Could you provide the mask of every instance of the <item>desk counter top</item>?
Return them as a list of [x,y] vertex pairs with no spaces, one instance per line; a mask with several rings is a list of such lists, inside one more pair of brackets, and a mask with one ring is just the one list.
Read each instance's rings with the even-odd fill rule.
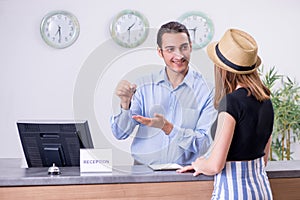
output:
[[[18,160],[2,158],[0,161],[0,187],[11,186],[31,186],[54,185],[69,185],[92,184],[107,184],[130,183],[144,183],[167,182],[203,181],[213,181],[213,176],[200,175],[194,178],[191,173],[183,173],[179,174],[174,171],[153,171],[148,167],[143,165],[125,166],[113,166],[113,173],[80,173],[79,167],[61,167],[60,169],[62,173],[59,175],[48,175],[48,168],[21,168],[15,164]],[[300,160],[298,161],[269,161],[266,169],[269,179],[284,178],[300,178]]]

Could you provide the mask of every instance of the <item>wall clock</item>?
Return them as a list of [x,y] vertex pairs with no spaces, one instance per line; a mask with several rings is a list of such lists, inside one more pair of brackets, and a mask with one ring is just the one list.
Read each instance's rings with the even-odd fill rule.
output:
[[141,13],[135,10],[124,10],[120,12],[113,18],[113,19],[110,26],[110,33],[112,38],[115,42],[121,46],[128,48],[133,48],[138,46],[143,43],[146,39],[148,35],[149,31],[149,23],[146,17]]
[[72,13],[65,11],[54,11],[45,15],[41,22],[40,27],[40,32],[43,39],[49,46],[60,49],[65,48],[73,44],[77,39],[79,35],[80,29],[79,23],[77,19]]
[[214,34],[214,28],[212,20],[205,14],[201,12],[197,11],[190,11],[183,14],[183,15],[178,18],[178,21],[185,25],[189,31],[192,42],[193,49],[199,49],[204,47],[211,41]]

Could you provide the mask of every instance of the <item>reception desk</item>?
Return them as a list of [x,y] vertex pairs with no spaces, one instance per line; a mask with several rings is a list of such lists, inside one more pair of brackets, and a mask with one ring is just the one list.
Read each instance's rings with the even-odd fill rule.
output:
[[[106,199],[119,199],[134,200],[141,199],[145,200],[156,199],[164,200],[189,199],[210,199],[213,188],[213,177],[202,175],[195,177],[190,173],[179,174],[174,171],[152,171],[149,167],[141,165],[129,166],[115,166],[112,173],[82,174],[80,172],[79,167],[68,167],[60,168],[62,175],[48,175],[48,168],[20,168],[16,163],[17,159],[0,159],[0,200],[10,199],[14,200],[23,199],[37,199],[41,200],[64,199]],[[274,198],[287,200],[292,199],[300,199],[300,161],[274,161],[268,163],[267,171],[270,181]]]

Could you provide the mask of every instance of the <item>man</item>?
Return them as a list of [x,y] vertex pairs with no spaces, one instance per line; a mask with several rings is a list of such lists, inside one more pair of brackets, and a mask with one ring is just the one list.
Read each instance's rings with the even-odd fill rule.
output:
[[213,90],[209,88],[201,74],[193,70],[189,67],[189,63],[192,50],[192,45],[188,31],[185,26],[177,22],[170,22],[161,26],[157,35],[158,54],[164,61],[166,66],[161,71],[142,78],[137,84],[133,84],[125,80],[120,81],[116,90],[116,94],[120,99],[121,111],[118,115],[111,117],[111,126],[114,136],[118,139],[122,140],[128,138],[132,133],[135,127],[139,126],[135,137],[131,146],[132,155],[135,160],[135,164],[154,164],[175,163],[184,165],[189,164],[198,157],[207,151],[211,142],[208,133],[216,114],[213,104]]

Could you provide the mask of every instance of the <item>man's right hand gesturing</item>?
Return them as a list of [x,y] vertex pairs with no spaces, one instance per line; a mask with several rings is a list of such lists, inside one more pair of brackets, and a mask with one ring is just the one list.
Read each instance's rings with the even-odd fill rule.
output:
[[116,90],[116,95],[120,98],[121,102],[121,107],[126,110],[128,110],[130,105],[131,99],[136,89],[136,84],[133,84],[126,80],[121,80],[118,84]]

